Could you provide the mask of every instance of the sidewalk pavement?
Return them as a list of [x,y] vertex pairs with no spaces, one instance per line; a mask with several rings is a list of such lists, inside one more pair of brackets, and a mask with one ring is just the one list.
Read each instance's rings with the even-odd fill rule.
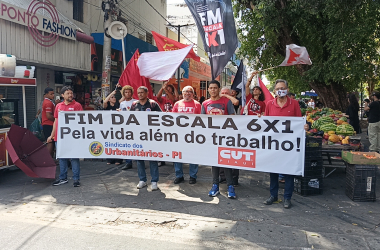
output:
[[[228,199],[226,184],[220,184],[221,194],[216,197],[209,197],[208,192],[212,184],[211,167],[199,166],[198,180],[195,185],[189,185],[188,165],[184,165],[185,182],[178,185],[173,184],[175,177],[173,163],[168,163],[160,168],[159,191],[151,191],[149,180],[147,189],[136,189],[138,181],[136,164],[131,170],[122,171],[120,166],[106,165],[106,161],[81,161],[81,187],[75,189],[71,178],[68,184],[54,187],[51,180],[30,178],[18,170],[4,171],[0,173],[0,212],[3,220],[40,223],[50,227],[62,227],[73,229],[93,230],[97,233],[103,232],[149,240],[172,242],[174,247],[166,249],[229,249],[233,248],[250,249],[380,249],[380,212],[378,202],[353,202],[345,194],[345,169],[339,168],[324,180],[324,191],[322,195],[303,197],[293,193],[292,209],[284,209],[281,202],[267,207],[262,202],[269,197],[269,174],[249,171],[240,171],[239,187],[235,188],[238,198],[234,200]],[[2,249],[17,249],[18,244],[40,240],[49,240],[40,235],[21,235],[17,232],[8,231],[4,233],[0,228],[0,242],[6,242]],[[380,194],[380,181],[378,177],[376,191]],[[117,245],[107,245],[107,249],[119,249]],[[280,184],[280,199],[283,192],[283,184]],[[148,181],[150,176],[147,167]]]

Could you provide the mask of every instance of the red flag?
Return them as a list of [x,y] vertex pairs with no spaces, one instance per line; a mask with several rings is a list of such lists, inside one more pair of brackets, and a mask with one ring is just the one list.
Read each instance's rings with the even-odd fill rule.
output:
[[129,85],[134,89],[133,99],[138,99],[137,92],[138,87],[143,86],[147,87],[149,92],[148,96],[149,100],[153,98],[153,92],[152,88],[148,79],[140,75],[140,72],[138,67],[137,64],[138,59],[140,55],[138,49],[137,49],[124,70],[119,80],[119,84],[122,86]]
[[259,86],[262,90],[264,94],[265,98],[265,102],[269,101],[274,99],[273,95],[270,92],[260,78],[258,76],[258,80]]
[[[161,35],[153,31],[152,30],[152,34],[155,40],[156,44],[157,47],[159,51],[168,51],[181,49],[186,47],[189,46],[176,41]],[[194,51],[192,49],[185,58],[191,58],[198,62],[200,61],[200,57],[196,55]]]

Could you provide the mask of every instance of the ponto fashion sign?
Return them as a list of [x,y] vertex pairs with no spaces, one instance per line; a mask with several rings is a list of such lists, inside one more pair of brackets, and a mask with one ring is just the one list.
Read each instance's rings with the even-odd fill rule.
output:
[[121,158],[139,160],[153,160],[191,163],[256,171],[299,175],[303,175],[305,139],[305,133],[304,129],[305,117],[270,117],[218,115],[199,115],[175,113],[99,111],[80,111],[76,112],[59,112],[57,158]]
[[[12,22],[27,26],[31,35],[36,42],[43,46],[48,47],[54,45],[60,37],[63,37],[74,40],[76,39],[76,32],[75,28],[60,22],[58,13],[54,5],[48,0],[43,1],[32,0],[27,10],[19,8],[11,4],[0,1],[0,18]],[[51,17],[47,19],[46,14]],[[43,30],[43,33],[39,32]]]

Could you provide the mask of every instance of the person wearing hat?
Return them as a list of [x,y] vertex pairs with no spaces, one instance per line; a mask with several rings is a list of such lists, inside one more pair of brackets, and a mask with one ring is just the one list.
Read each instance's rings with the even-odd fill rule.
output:
[[242,98],[240,97],[236,97],[239,95],[239,91],[236,89],[231,89],[231,96],[235,98],[239,101],[239,104],[237,105],[234,104],[234,107],[236,114],[239,114],[238,110],[242,107]]
[[380,102],[379,104],[380,97],[380,93],[376,92],[372,94],[371,99],[373,100],[368,106],[363,109],[368,112],[368,124],[369,122],[368,130],[368,134],[370,145],[369,150],[372,152],[380,152]]

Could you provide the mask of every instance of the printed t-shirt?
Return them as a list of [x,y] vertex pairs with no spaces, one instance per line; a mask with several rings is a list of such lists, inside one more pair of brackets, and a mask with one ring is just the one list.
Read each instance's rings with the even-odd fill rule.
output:
[[152,111],[163,112],[158,104],[158,103],[153,100],[147,99],[146,103],[143,105],[141,104],[139,100],[135,101],[132,105],[130,111]]
[[254,115],[261,114],[266,111],[265,110],[266,107],[265,102],[258,100],[254,99],[252,95],[253,94],[249,94],[246,99],[248,100],[246,104],[242,109],[241,111],[241,115]]
[[286,116],[301,117],[302,115],[298,102],[299,101],[286,97],[287,101],[283,107],[280,107],[277,103],[278,96],[276,98],[266,103],[265,114],[265,116]]
[[162,111],[165,112],[172,112],[173,104],[174,104],[173,101],[168,98],[164,97],[161,97],[161,102],[160,100],[159,102],[157,97],[157,102],[158,102],[160,106]]
[[123,111],[130,111],[131,107],[133,103],[133,102],[137,101],[136,99],[132,99],[128,101],[124,101],[120,103],[120,109]]
[[202,113],[201,112],[201,104],[197,101],[194,100],[187,102],[183,100],[179,100],[181,101],[176,102],[173,107],[172,112],[179,113],[198,114]]
[[107,108],[106,106],[105,110],[117,110],[120,106],[119,102],[115,102],[114,106],[111,106],[110,102],[107,102]]
[[235,114],[235,110],[233,105],[231,101],[227,98],[226,97],[222,97],[218,100],[214,101],[210,99],[206,100],[202,103],[202,107],[201,114],[220,115],[226,115]]
[[49,120],[46,115],[46,113],[51,113],[53,116],[55,108],[55,106],[51,99],[45,98],[42,104],[41,115],[42,119],[41,120],[41,124],[44,125],[48,125],[52,126],[54,123],[54,121]]
[[80,103],[79,103],[74,100],[73,101],[66,105],[64,101],[57,104],[54,112],[55,124],[55,130],[56,128],[54,140],[57,141],[58,123],[58,112],[63,111],[82,111],[83,109]]

